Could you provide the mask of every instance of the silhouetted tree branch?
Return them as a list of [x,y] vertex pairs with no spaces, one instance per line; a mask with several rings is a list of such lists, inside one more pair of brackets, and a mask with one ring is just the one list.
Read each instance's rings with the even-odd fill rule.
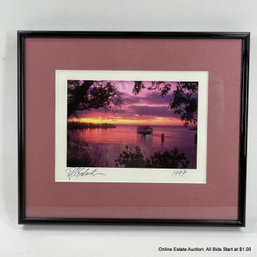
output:
[[82,110],[88,110],[101,108],[110,109],[114,107],[122,104],[123,100],[119,92],[114,85],[107,81],[94,81],[88,80],[84,81],[72,80],[68,80],[68,117],[76,114],[77,111]]
[[197,124],[197,118],[198,82],[161,82],[155,81],[151,82],[150,86],[145,86],[143,81],[136,81],[133,91],[135,95],[140,93],[144,89],[151,91],[155,91],[159,92],[161,97],[166,97],[169,93],[171,96],[171,100],[169,104],[169,108],[174,111],[174,113],[178,115],[183,122],[184,120],[184,125],[187,126],[190,124]]

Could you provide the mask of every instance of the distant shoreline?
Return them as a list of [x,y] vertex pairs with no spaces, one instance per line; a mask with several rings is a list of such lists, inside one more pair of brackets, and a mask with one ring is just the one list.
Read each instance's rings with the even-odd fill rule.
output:
[[86,123],[76,122],[68,122],[67,124],[67,128],[70,129],[97,129],[102,128],[100,129],[116,128],[116,126],[112,124],[105,123],[101,124]]
[[[98,124],[94,123],[89,123],[73,122],[69,122],[67,123],[67,127],[69,130],[78,129],[105,129],[121,127],[136,127],[141,126],[138,124],[118,124],[102,123]],[[153,127],[163,127],[180,128],[187,128],[183,125],[151,125],[147,124],[148,126]],[[187,129],[192,130],[197,130],[196,128],[192,128],[188,127]]]

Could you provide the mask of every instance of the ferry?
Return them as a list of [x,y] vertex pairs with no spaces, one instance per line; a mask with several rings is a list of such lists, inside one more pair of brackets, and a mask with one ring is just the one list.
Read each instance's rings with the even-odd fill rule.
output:
[[137,129],[137,133],[145,135],[150,134],[152,134],[153,131],[152,127],[148,126],[138,126]]

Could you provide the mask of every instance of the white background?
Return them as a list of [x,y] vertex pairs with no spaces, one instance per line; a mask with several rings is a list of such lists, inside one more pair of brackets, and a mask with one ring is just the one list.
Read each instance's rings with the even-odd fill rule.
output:
[[[0,0],[0,256],[34,256],[52,256],[73,257],[80,256],[131,257],[138,256],[142,257],[161,256],[257,256],[257,204],[256,200],[257,190],[257,117],[256,113],[257,107],[257,0],[126,0],[112,0],[106,1],[90,0]],[[154,31],[251,31],[250,101],[249,112],[247,206],[247,221],[246,228],[239,229],[233,228],[217,228],[150,226],[23,226],[17,225],[17,120],[16,101],[17,97],[16,82],[16,30],[111,30],[122,31],[131,30]],[[252,252],[190,252],[183,253],[177,252],[158,252],[158,246],[177,247],[235,246],[233,247],[252,246]]]

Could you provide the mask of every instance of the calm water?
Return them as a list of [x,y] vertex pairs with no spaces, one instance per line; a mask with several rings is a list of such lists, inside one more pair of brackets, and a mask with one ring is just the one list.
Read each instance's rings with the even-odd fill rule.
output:
[[[177,147],[179,151],[184,153],[189,161],[189,168],[195,168],[196,164],[196,145],[194,142],[195,131],[187,129],[183,127],[161,126],[152,126],[153,130],[153,134],[149,135],[141,135],[136,132],[136,126],[131,126],[117,125],[117,128],[101,129],[82,129],[68,130],[68,136],[70,141],[75,142],[87,142],[87,147],[91,155],[96,159],[102,160],[104,159],[107,166],[115,167],[115,161],[123,150],[125,150],[126,146],[132,147],[139,146],[146,157],[150,157],[154,152],[161,151],[161,152],[172,149],[173,147]],[[161,134],[165,134],[164,142],[161,141]],[[99,166],[103,166],[100,163]]]

